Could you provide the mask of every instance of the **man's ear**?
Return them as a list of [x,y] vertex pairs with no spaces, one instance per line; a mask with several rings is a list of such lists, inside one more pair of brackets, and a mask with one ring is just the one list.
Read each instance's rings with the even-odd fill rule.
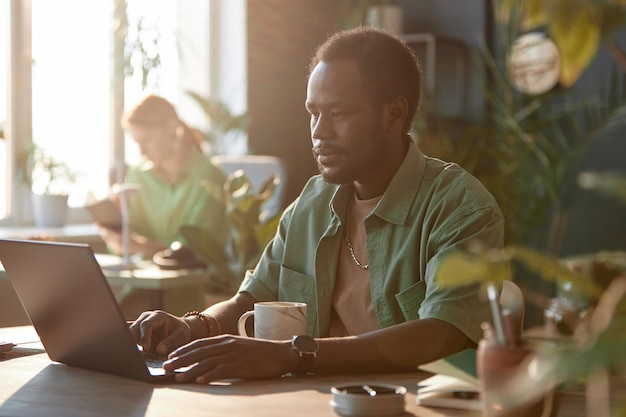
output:
[[385,116],[386,120],[386,129],[390,132],[403,132],[406,119],[408,116],[408,103],[405,97],[399,96],[389,102],[386,106]]

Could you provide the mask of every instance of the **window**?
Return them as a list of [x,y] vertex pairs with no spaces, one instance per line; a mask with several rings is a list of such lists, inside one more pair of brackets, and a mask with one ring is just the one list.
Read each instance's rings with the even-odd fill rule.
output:
[[6,123],[6,110],[7,88],[8,80],[7,75],[9,35],[9,1],[0,1],[0,219],[7,217],[8,213],[9,193],[9,189],[10,169],[8,165],[7,152],[8,149],[7,142],[4,138],[4,127]]
[[[130,31],[135,30],[140,19],[148,37],[158,33],[158,51],[162,63],[157,79],[153,78],[142,89],[139,66],[134,76],[125,78],[123,107],[128,108],[147,93],[154,92],[164,96],[175,104],[181,118],[191,126],[205,128],[208,124],[205,115],[185,92],[189,90],[208,96],[212,86],[220,86],[224,81],[209,66],[210,58],[219,57],[219,50],[232,48],[218,48],[216,40],[222,31],[212,27],[219,19],[208,19],[213,14],[236,9],[239,25],[234,34],[245,28],[245,1],[221,0],[202,2],[195,0],[126,0],[104,1],[64,0],[0,0],[0,76],[3,81],[10,77],[11,59],[16,60],[26,50],[32,50],[32,73],[27,79],[33,95],[27,95],[28,89],[17,90],[5,81],[0,86],[0,125],[9,126],[6,132],[16,132],[0,142],[0,225],[31,223],[28,192],[15,177],[15,153],[32,141],[78,172],[78,181],[70,195],[70,222],[88,221],[88,215],[81,208],[90,196],[103,197],[108,193],[111,179],[115,180],[115,167],[138,162],[140,155],[131,140],[126,140],[119,128],[119,117],[115,115],[112,75],[114,70],[113,25],[114,3],[126,3]],[[11,26],[23,36],[19,51],[11,50]],[[16,117],[8,114],[7,103],[13,103],[14,107],[29,117]],[[232,91],[213,90],[225,100],[233,100]],[[240,71],[245,67],[245,62],[229,62]],[[240,93],[235,99],[240,108],[242,102]],[[239,82],[240,90],[245,91],[245,82]],[[135,59],[134,66],[141,64]]]
[[78,173],[77,183],[70,196],[70,207],[83,205],[88,191],[105,196],[108,188],[108,168],[110,164],[110,150],[108,145],[110,113],[109,99],[111,62],[110,31],[111,2],[87,2],[80,0],[32,0],[32,129],[33,141],[58,159],[65,162]]

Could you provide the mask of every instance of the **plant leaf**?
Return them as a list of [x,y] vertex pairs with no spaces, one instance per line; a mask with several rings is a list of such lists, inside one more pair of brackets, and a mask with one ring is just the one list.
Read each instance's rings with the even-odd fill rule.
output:
[[501,283],[503,280],[510,279],[510,274],[508,261],[504,252],[496,253],[492,251],[482,251],[479,253],[468,253],[461,251],[455,251],[448,254],[443,257],[435,276],[435,280],[443,287],[455,287],[479,283],[481,284],[496,283]]
[[259,248],[263,249],[274,237],[276,233],[280,220],[281,215],[277,215],[258,225],[256,229],[256,234],[257,244]]
[[187,225],[180,228],[180,232],[183,237],[184,243],[199,259],[211,266],[216,268],[221,276],[226,280],[233,281],[237,278],[230,268],[229,258],[226,255],[224,247],[215,240],[209,232],[196,226],[191,226]]
[[575,83],[583,71],[595,56],[597,52],[601,38],[601,31],[594,6],[586,2],[568,0],[562,1],[554,8],[549,25],[550,34],[559,50],[561,58],[561,68],[560,83],[565,87],[569,87]]
[[527,30],[530,30],[547,23],[549,15],[549,9],[551,6],[551,1],[541,0],[527,0],[523,3],[525,7],[523,11],[524,13],[524,18],[522,23],[522,27]]
[[553,282],[570,282],[574,288],[590,296],[597,297],[602,293],[602,289],[589,278],[584,275],[574,272],[557,259],[533,250],[519,246],[510,246],[509,250],[512,258],[521,262],[527,267],[540,275],[543,279]]

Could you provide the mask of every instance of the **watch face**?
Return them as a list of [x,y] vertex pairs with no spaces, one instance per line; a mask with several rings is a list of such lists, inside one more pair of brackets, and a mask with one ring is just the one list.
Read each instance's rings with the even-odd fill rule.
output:
[[318,344],[315,339],[309,336],[305,335],[301,335],[295,337],[293,341],[293,346],[300,351],[312,353],[317,352],[318,348]]
[[508,68],[509,76],[513,85],[521,92],[528,94],[541,94],[550,90],[558,83],[560,75],[560,57],[559,52],[554,42],[542,33],[536,32],[532,32],[523,35],[518,38],[513,45],[508,60]]

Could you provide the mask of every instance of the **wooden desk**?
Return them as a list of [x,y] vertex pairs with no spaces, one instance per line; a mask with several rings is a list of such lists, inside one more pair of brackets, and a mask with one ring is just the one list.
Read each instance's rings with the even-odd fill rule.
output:
[[[26,344],[0,357],[0,416],[58,417],[89,416],[135,416],[139,417],[176,416],[208,416],[311,417],[336,416],[329,403],[331,399],[330,388],[334,385],[364,382],[400,384],[407,387],[406,404],[407,416],[438,417],[450,416],[469,417],[479,417],[481,413],[430,409],[415,406],[417,382],[431,375],[427,373],[339,376],[288,377],[261,381],[244,381],[207,385],[187,384],[155,385],[101,373],[85,370],[51,362],[42,350],[26,350],[38,346]],[[36,339],[32,327],[21,327],[0,329],[0,339],[17,343]]]
[[[431,375],[425,372],[394,374],[289,377],[260,381],[241,381],[208,385],[187,384],[155,385],[51,362],[38,343],[20,345],[8,353],[0,356],[0,416],[60,417],[87,416],[135,416],[139,417],[182,416],[257,416],[261,417],[302,416],[336,416],[328,403],[331,399],[330,388],[334,385],[362,383],[385,383],[403,385],[408,391],[405,401],[405,416],[436,417],[481,417],[481,412],[428,408],[416,406],[416,384]],[[559,417],[585,417],[584,386],[568,384],[559,396]],[[38,340],[32,326],[0,329],[0,340],[18,343]],[[623,400],[626,393],[626,381],[622,378],[612,381],[612,395]]]

